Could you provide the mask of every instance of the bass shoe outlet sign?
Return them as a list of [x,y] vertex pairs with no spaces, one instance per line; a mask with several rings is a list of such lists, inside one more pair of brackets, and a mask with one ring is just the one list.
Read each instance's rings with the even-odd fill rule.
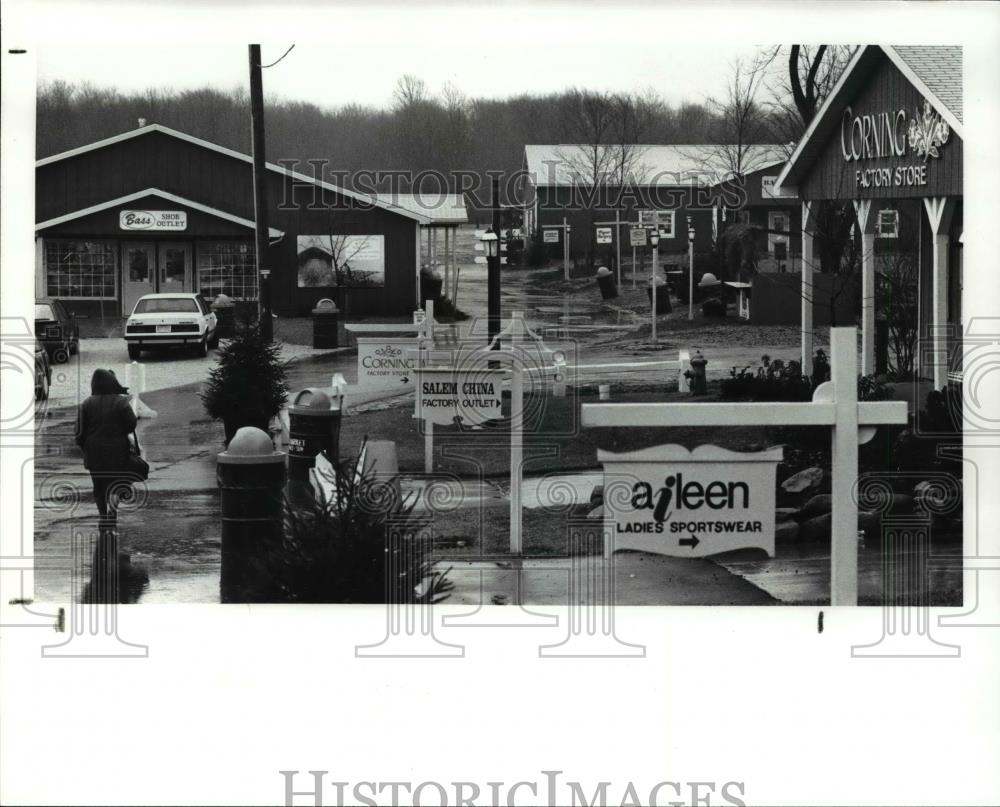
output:
[[604,494],[605,522],[612,538],[611,545],[614,550],[629,549],[674,556],[697,557],[750,547],[764,549],[770,557],[774,555],[776,467],[784,455],[781,446],[755,453],[734,452],[714,446],[701,446],[691,451],[680,445],[664,445],[622,454],[598,451],[598,459],[604,467]]
[[141,230],[150,231],[182,231],[186,229],[187,220],[185,211],[131,210],[130,210],[121,210],[119,216],[120,229],[128,231]]

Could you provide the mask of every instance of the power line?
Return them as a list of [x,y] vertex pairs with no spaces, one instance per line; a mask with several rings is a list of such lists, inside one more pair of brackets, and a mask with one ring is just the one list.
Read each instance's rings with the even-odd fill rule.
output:
[[266,69],[274,66],[284,59],[290,52],[295,46],[294,42],[277,61],[275,61],[270,64],[261,66],[262,69]]

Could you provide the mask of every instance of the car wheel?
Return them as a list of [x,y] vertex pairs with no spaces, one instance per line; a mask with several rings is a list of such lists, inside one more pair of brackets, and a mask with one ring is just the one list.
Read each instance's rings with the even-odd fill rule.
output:
[[219,346],[220,337],[219,337],[217,329],[213,332],[211,338],[208,343],[208,346],[212,349],[217,349]]
[[69,352],[71,356],[79,354],[79,344],[78,338],[69,343]]
[[130,360],[138,360],[141,355],[141,347],[138,345],[128,344],[128,355]]
[[48,379],[45,373],[41,373],[39,378],[36,378],[36,384],[35,395],[36,401],[43,401],[48,400],[50,384]]
[[59,364],[68,362],[70,353],[67,344],[64,343],[54,350],[52,354],[52,362]]
[[197,344],[196,353],[197,357],[206,357],[208,354],[208,338],[206,334],[206,338],[202,340]]

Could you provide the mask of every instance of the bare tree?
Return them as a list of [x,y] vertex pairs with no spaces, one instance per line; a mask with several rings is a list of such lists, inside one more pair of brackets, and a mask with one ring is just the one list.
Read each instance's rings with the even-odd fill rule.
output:
[[610,159],[610,167],[611,181],[619,186],[623,186],[630,182],[641,182],[650,169],[641,161],[646,149],[642,144],[651,132],[655,122],[663,114],[664,106],[662,101],[651,88],[641,93],[633,94],[618,94],[613,97],[613,126],[614,142]]
[[415,105],[427,100],[427,91],[425,81],[411,74],[405,74],[398,79],[393,95],[394,104],[397,109],[404,109]]
[[356,279],[351,263],[367,246],[367,238],[330,233],[327,240],[331,264],[335,280],[337,286],[353,283]]

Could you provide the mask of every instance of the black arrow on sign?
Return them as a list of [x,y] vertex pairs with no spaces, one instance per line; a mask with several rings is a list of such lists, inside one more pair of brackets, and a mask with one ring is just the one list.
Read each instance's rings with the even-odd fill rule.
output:
[[409,379],[408,380],[408,376],[403,376],[401,380],[401,383],[408,383]]
[[679,540],[679,545],[684,546],[689,546],[693,549],[696,548],[700,541],[694,534],[689,538],[683,538]]

